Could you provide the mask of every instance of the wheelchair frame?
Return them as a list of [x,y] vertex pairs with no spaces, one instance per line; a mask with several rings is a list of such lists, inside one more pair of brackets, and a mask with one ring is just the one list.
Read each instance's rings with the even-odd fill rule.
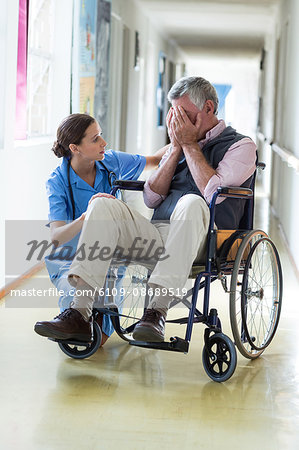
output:
[[[255,173],[250,188],[234,187],[219,187],[213,196],[210,206],[210,219],[208,235],[206,262],[205,267],[194,264],[192,268],[192,276],[195,280],[194,286],[188,293],[192,292],[191,304],[185,297],[181,302],[190,309],[188,317],[165,321],[169,323],[187,324],[185,338],[171,337],[169,342],[136,342],[130,335],[140,319],[136,318],[136,323],[123,330],[120,321],[120,317],[129,317],[120,313],[114,304],[104,308],[94,308],[93,313],[94,317],[101,313],[110,315],[115,330],[120,337],[134,346],[187,353],[189,348],[194,323],[199,322],[206,325],[202,358],[204,368],[209,377],[214,381],[221,382],[225,381],[231,377],[235,370],[237,361],[236,346],[243,356],[252,359],[258,358],[272,340],[276,331],[280,316],[282,297],[282,277],[281,266],[278,253],[273,243],[263,231],[253,229],[254,195]],[[255,263],[255,255],[261,246],[264,256],[269,253],[272,269],[273,293],[274,300],[273,305],[269,312],[270,325],[259,324],[259,327],[265,329],[266,337],[260,342],[259,333],[263,331],[257,329],[256,324],[252,325],[248,316],[263,308],[266,287],[262,286],[262,278],[258,284],[252,281],[250,273]],[[217,253],[217,236],[218,230],[214,230],[215,211],[216,201],[218,197],[240,198],[247,202],[241,223],[245,223],[246,230],[231,230],[230,236],[222,245]],[[209,306],[211,283],[220,278],[224,291],[230,294],[230,314],[232,330],[235,342],[223,333],[217,310]],[[101,343],[101,329],[94,320],[94,338],[92,342],[87,344],[74,341],[57,341],[63,352],[76,359],[81,359],[91,356],[99,347]],[[118,189],[139,191],[143,191],[144,181],[137,181],[115,180],[111,192],[114,196]],[[204,287],[203,312],[197,310],[197,303],[198,291]],[[235,303],[236,292],[241,284],[240,312],[238,320]],[[230,290],[228,289],[226,279],[228,275],[232,277]],[[228,256],[233,248],[235,255],[230,261]],[[258,163],[257,167],[264,169],[264,163]],[[252,297],[254,306],[251,311]],[[242,282],[237,279],[242,275]],[[255,290],[250,287],[251,282]]]

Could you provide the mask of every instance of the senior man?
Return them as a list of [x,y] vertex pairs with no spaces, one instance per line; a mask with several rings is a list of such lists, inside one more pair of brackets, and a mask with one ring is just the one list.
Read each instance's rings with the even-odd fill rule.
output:
[[[256,146],[251,139],[240,134],[217,118],[218,100],[215,88],[206,80],[200,77],[185,77],[176,82],[169,92],[168,98],[172,105],[167,117],[168,132],[171,143],[168,147],[158,169],[151,176],[144,187],[144,200],[147,206],[155,209],[151,222],[119,200],[110,198],[95,198],[88,208],[78,246],[93,248],[95,241],[100,249],[109,247],[112,257],[119,248],[129,250],[130,258],[143,263],[140,248],[136,248],[136,238],[142,243],[143,253],[155,255],[151,262],[153,270],[149,282],[154,294],[148,307],[133,333],[134,339],[142,341],[155,342],[164,340],[165,321],[169,305],[174,295],[180,296],[180,291],[185,285],[193,262],[202,259],[205,253],[209,220],[209,210],[208,205],[217,187],[223,185],[249,187],[256,164]],[[37,333],[48,337],[62,339],[79,339],[89,342],[92,338],[92,309],[95,295],[89,294],[103,287],[111,258],[83,258],[77,255],[70,268],[69,281],[77,289],[72,306],[51,321],[37,323],[34,329]],[[244,203],[239,199],[218,199],[215,222],[219,229],[234,229],[238,227],[244,208]],[[81,292],[90,292],[84,296]]]

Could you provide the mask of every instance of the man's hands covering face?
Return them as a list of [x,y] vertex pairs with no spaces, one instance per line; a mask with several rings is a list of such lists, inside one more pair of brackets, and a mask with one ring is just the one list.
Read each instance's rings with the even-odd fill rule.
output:
[[181,147],[185,145],[197,143],[199,136],[200,132],[200,128],[202,120],[200,114],[197,114],[195,125],[191,122],[185,111],[181,106],[177,106],[170,109],[167,117],[167,121],[168,131],[170,139],[173,144],[173,140]]
[[176,139],[174,134],[174,130],[172,122],[174,114],[173,108],[170,108],[170,109],[167,115],[166,121],[168,132],[169,138],[171,142],[173,149],[176,149],[181,150],[181,146]]

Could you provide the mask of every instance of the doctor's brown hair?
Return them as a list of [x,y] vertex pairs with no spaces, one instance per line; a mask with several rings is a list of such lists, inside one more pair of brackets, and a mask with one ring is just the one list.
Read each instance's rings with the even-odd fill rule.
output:
[[77,114],[72,114],[63,119],[59,126],[57,130],[57,135],[56,140],[53,145],[52,150],[58,158],[63,157],[71,157],[72,153],[69,147],[70,144],[74,144],[79,145],[85,135],[86,130],[91,124],[95,122],[94,118],[87,114],[75,113]]

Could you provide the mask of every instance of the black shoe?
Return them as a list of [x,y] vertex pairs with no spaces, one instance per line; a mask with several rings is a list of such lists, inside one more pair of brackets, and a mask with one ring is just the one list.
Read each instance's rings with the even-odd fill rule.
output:
[[153,342],[163,342],[165,333],[165,317],[162,313],[157,310],[153,309],[146,309],[144,314],[139,323],[135,326],[134,330],[133,335],[134,340],[138,341]]
[[68,340],[72,339],[84,342],[91,342],[93,338],[93,318],[91,317],[87,323],[80,312],[75,309],[69,308],[64,311],[56,317],[51,321],[36,322],[34,329],[37,334],[50,338],[55,339],[64,340]]

